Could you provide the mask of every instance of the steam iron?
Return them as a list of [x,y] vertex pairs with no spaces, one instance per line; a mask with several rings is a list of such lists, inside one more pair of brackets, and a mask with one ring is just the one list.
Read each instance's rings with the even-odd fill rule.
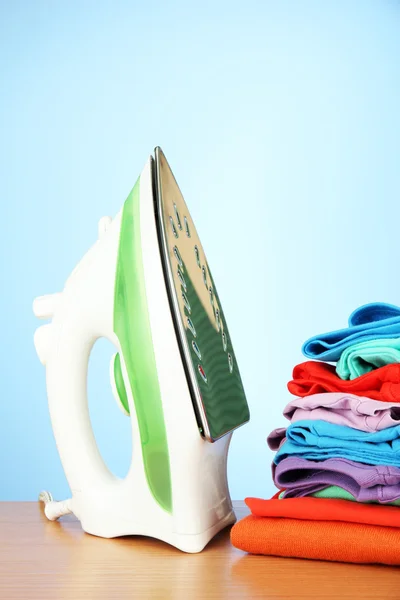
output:
[[[218,531],[235,521],[227,483],[227,453],[233,430],[249,421],[249,411],[232,343],[216,287],[192,219],[163,152],[157,147],[115,219],[105,217],[100,220],[98,239],[71,273],[62,292],[36,298],[33,306],[36,317],[52,321],[36,329],[34,340],[37,353],[45,368],[50,414],[57,446],[72,495],[68,500],[56,503],[46,491],[39,498],[45,502],[45,513],[51,521],[72,511],[87,533],[107,538],[129,535],[144,535],[160,539],[186,552],[200,552]],[[90,421],[87,397],[87,376],[89,356],[96,339],[106,337],[117,347],[110,368],[112,389],[121,410],[132,417],[132,461],[125,479],[116,478],[107,468],[98,449]]]

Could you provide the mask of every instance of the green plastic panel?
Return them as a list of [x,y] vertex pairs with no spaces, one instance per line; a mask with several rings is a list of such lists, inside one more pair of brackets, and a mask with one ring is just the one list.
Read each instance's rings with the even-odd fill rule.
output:
[[142,257],[140,230],[140,177],[124,204],[122,216],[115,286],[114,311],[114,330],[119,340],[134,401],[140,434],[144,465],[147,481],[152,494],[160,506],[168,512],[172,512],[172,501],[170,467],[166,432],[148,311]]

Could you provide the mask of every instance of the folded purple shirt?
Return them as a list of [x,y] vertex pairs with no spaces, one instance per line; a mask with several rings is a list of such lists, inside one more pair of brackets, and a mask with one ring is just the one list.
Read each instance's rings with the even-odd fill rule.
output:
[[373,501],[381,503],[391,502],[400,498],[400,468],[389,466],[369,465],[342,458],[332,458],[318,462],[292,456],[282,460],[278,465],[272,464],[273,478],[276,486],[280,489],[286,489],[285,498],[301,497],[310,495],[332,485],[337,485],[349,492],[360,502]]
[[285,408],[283,412],[284,416],[293,423],[302,420],[322,420],[337,424],[351,427],[365,431],[377,431],[400,424],[400,404],[380,401],[341,392],[333,393],[320,393],[292,400]]

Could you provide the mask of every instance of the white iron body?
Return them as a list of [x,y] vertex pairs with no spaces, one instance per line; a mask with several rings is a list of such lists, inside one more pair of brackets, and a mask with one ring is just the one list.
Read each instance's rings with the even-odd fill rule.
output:
[[[122,350],[113,329],[114,291],[122,210],[113,220],[104,217],[99,224],[99,238],[73,271],[61,293],[36,298],[33,311],[40,318],[51,319],[51,323],[42,326],[35,332],[35,346],[41,362],[45,365],[49,406],[54,433],[61,460],[73,497],[61,507],[56,517],[71,511],[77,516],[86,532],[106,538],[136,534],[158,538],[186,552],[200,552],[218,531],[235,521],[227,483],[227,455],[231,433],[212,443],[207,442],[199,432],[172,320],[160,255],[152,197],[151,159],[140,176],[140,226],[147,301],[166,430],[170,464],[173,509],[171,514],[164,510],[153,497],[147,482],[134,403],[127,379]],[[98,450],[89,415],[87,393],[87,378],[89,357],[94,344],[101,336],[109,339],[120,353],[132,424],[132,460],[128,474],[124,479],[119,479],[108,470]]]

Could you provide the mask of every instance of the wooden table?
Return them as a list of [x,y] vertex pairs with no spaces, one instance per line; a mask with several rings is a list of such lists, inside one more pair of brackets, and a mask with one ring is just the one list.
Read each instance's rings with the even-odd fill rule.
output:
[[[26,600],[45,599],[98,600],[125,599],[136,600],[157,599],[167,600],[250,599],[254,598],[295,600],[348,599],[383,600],[400,598],[400,569],[382,566],[366,566],[248,555],[230,546],[228,530],[221,532],[202,553],[195,555],[185,554],[165,544],[152,539],[132,537],[108,540],[94,537],[84,533],[75,517],[65,517],[59,522],[46,521],[39,503],[4,503],[0,504],[0,600],[22,599]],[[243,502],[236,502],[235,509],[239,518],[247,514]]]

